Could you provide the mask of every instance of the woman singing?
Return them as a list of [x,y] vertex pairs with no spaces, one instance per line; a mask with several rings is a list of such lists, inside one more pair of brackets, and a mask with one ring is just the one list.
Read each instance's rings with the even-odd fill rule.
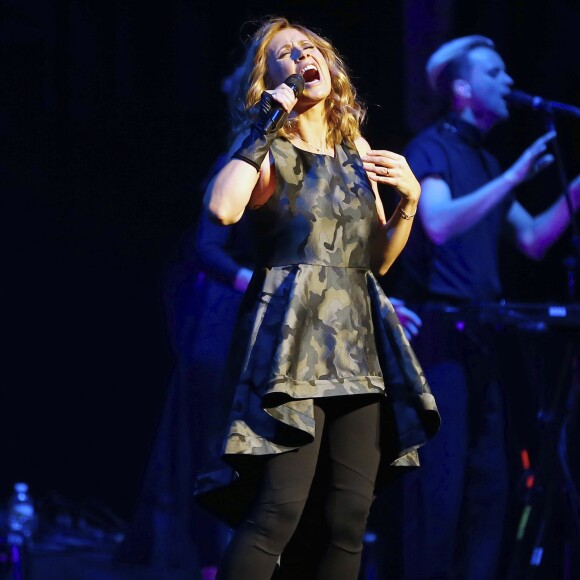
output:
[[[368,512],[378,490],[402,468],[418,467],[417,450],[439,429],[439,414],[427,383],[392,306],[374,276],[386,274],[408,240],[421,189],[403,156],[390,151],[372,149],[360,132],[365,111],[348,76],[344,62],[329,41],[305,27],[278,17],[265,20],[250,40],[236,97],[232,99],[233,126],[238,136],[230,149],[229,160],[208,185],[205,201],[211,216],[226,227],[247,214],[259,259],[239,314],[222,393],[223,443],[199,477],[196,495],[200,502],[236,529],[219,570],[218,580],[269,580],[278,562],[300,520],[318,465],[325,463],[325,480],[316,487],[324,517],[324,543],[312,574],[320,580],[357,579]],[[378,183],[392,187],[401,198],[395,212],[387,219],[378,191]]]

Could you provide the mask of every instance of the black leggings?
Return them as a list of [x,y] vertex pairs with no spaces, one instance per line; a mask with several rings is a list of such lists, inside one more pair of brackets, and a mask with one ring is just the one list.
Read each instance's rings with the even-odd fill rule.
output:
[[324,501],[328,541],[319,561],[316,578],[320,580],[357,580],[368,514],[372,501],[380,454],[379,443],[380,403],[377,397],[351,396],[322,399],[315,402],[316,437],[313,442],[297,450],[273,456],[267,461],[259,491],[250,513],[237,530],[227,549],[217,577],[218,580],[270,580],[277,562],[297,526],[309,493],[319,456],[323,434],[326,439],[324,448],[329,452],[329,481]]

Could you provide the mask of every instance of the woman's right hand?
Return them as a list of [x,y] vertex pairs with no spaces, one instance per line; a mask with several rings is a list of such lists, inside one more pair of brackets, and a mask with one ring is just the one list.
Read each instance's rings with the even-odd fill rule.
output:
[[266,91],[275,101],[281,105],[284,110],[289,114],[296,104],[298,100],[293,89],[283,82],[282,84],[271,90]]

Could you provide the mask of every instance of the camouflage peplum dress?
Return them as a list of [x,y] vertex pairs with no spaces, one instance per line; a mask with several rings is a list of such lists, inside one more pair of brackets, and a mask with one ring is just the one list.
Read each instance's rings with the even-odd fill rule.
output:
[[225,382],[220,393],[221,403],[213,424],[223,433],[218,448],[210,449],[196,481],[196,500],[233,527],[242,519],[255,488],[262,461],[271,454],[288,452],[313,440],[314,428],[314,398],[376,394],[382,399],[381,463],[376,491],[403,469],[419,466],[417,451],[438,429],[440,420],[434,398],[392,306],[370,268],[372,238],[382,234],[373,191],[355,146],[345,142],[335,147],[335,157],[303,151],[281,137],[271,145],[277,174],[277,190],[264,206],[250,212],[259,263],[239,312]]

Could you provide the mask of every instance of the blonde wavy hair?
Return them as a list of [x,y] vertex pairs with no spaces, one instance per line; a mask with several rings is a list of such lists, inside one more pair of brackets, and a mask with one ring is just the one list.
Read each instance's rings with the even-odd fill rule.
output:
[[[230,95],[229,103],[232,119],[232,131],[235,135],[248,128],[255,120],[258,114],[260,99],[263,91],[272,89],[267,66],[267,49],[271,40],[279,31],[290,28],[300,31],[319,49],[328,64],[331,78],[331,91],[325,102],[328,127],[327,143],[332,146],[345,140],[354,141],[360,134],[360,129],[366,115],[366,107],[357,97],[356,91],[349,77],[346,65],[330,41],[301,25],[291,23],[283,17],[268,17],[250,38],[245,57],[239,71],[239,83]],[[296,132],[296,122],[290,119],[277,133],[288,138]]]

